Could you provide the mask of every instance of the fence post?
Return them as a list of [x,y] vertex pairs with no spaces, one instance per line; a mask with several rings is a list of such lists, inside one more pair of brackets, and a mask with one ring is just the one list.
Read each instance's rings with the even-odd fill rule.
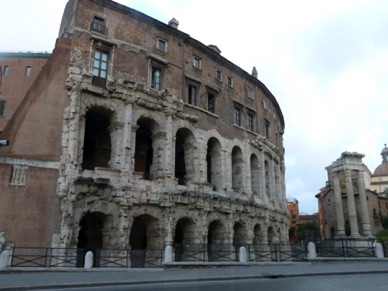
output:
[[376,243],[375,246],[375,253],[377,258],[382,259],[384,258],[384,251],[381,243]]
[[171,263],[172,261],[173,253],[173,249],[171,245],[167,245],[165,249],[165,254],[164,254],[165,256],[164,263]]
[[316,247],[314,243],[313,242],[309,242],[308,244],[308,248],[307,259],[316,259],[317,255],[316,251]]
[[239,250],[239,259],[240,263],[245,263],[243,264],[247,263],[247,252],[245,246],[241,246]]
[[85,269],[89,269],[93,267],[93,252],[89,251],[88,251],[85,256],[85,260],[84,267]]
[[10,256],[10,252],[8,250],[4,250],[1,254],[0,259],[0,269],[6,269],[8,266]]

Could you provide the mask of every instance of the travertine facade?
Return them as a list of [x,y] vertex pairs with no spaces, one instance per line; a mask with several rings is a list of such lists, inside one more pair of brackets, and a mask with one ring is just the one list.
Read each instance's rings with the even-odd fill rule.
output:
[[[63,106],[63,121],[57,189],[60,206],[60,227],[52,228],[53,236],[52,245],[61,247],[153,249],[176,243],[240,244],[286,242],[288,238],[288,221],[285,195],[283,135],[284,119],[276,99],[258,79],[256,69],[250,75],[221,56],[219,49],[214,45],[206,46],[178,30],[178,22],[174,19],[167,25],[138,12],[109,0],[69,0],[61,23],[59,47],[62,44],[68,52],[67,76],[59,92],[67,92],[69,102]],[[21,165],[15,168],[18,174],[13,183],[22,183],[26,168]]]

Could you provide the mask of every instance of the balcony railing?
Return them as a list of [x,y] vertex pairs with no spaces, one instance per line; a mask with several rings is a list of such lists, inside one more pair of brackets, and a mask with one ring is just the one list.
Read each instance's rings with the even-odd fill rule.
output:
[[91,22],[91,27],[89,28],[93,31],[99,32],[100,33],[104,35],[107,35],[108,33],[108,27],[107,27],[104,25],[98,22],[93,22],[95,21]]

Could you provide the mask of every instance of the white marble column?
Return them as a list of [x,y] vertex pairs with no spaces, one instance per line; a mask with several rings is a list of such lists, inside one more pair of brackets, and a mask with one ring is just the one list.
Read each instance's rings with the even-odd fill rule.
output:
[[359,196],[361,212],[361,218],[363,230],[363,235],[368,237],[372,235],[371,232],[368,209],[366,195],[365,190],[365,186],[364,175],[363,171],[358,171],[358,182]]
[[347,169],[345,171],[345,181],[347,196],[348,209],[350,226],[351,228],[351,237],[359,237],[358,225],[357,218],[354,195],[353,190],[353,186],[351,176],[351,170]]
[[342,202],[341,192],[338,174],[339,173],[335,172],[332,174],[334,186],[335,207],[336,214],[337,230],[336,237],[340,238],[345,236],[344,217]]

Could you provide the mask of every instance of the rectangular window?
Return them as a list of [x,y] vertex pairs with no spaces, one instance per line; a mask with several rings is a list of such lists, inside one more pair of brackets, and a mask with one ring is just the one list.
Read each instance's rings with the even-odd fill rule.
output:
[[96,16],[95,15],[91,24],[91,30],[96,31],[102,34],[107,35],[108,30],[106,26],[105,25],[105,20],[103,18]]
[[151,71],[152,76],[151,77],[152,81],[151,82],[151,86],[152,88],[157,90],[161,90],[161,80],[162,70],[160,68],[156,67],[152,67],[152,73]]
[[240,126],[241,126],[241,109],[237,107],[235,107],[234,110],[234,124]]
[[222,81],[222,72],[220,70],[216,70],[215,75],[216,80]]
[[93,84],[96,85],[101,86],[105,86],[106,82],[108,65],[108,53],[102,51],[96,50],[94,54],[93,61]]
[[227,86],[232,87],[233,87],[233,81],[232,77],[228,76],[227,79],[226,84],[227,82]]
[[190,98],[188,98],[189,104],[196,106],[197,102],[197,87],[193,85],[189,85],[188,88],[188,95],[189,93],[188,97]]
[[254,99],[254,92],[252,88],[248,88],[247,95],[248,93],[248,98],[253,99]]
[[264,121],[265,125],[265,135],[267,139],[269,138],[270,130],[270,123],[269,121],[265,119]]
[[25,72],[25,76],[31,76],[31,66],[27,66]]
[[248,113],[248,122],[247,127],[248,125],[248,130],[253,132],[254,130],[254,114],[250,113]]
[[0,100],[0,117],[6,116],[5,115],[5,111],[6,101],[4,100]]
[[200,69],[201,67],[201,59],[198,57],[194,56],[193,61],[193,67]]
[[162,51],[166,52],[167,50],[167,42],[165,40],[161,39],[157,39],[157,48]]
[[263,108],[266,109],[267,109],[267,103],[265,99],[264,98],[262,104],[263,102]]
[[209,92],[208,95],[208,111],[212,113],[215,113],[215,95]]
[[4,76],[8,76],[9,74],[9,67],[7,64],[5,67],[4,65],[4,70],[3,74]]

